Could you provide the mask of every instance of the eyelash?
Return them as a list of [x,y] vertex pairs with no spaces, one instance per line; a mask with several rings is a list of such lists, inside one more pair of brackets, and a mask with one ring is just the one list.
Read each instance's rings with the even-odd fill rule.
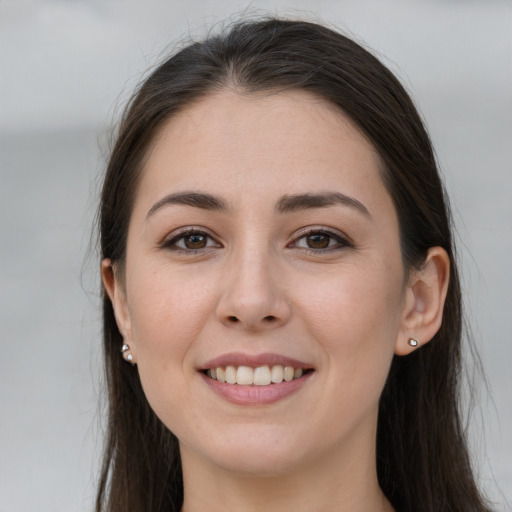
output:
[[[323,227],[311,227],[302,230],[294,240],[287,245],[287,247],[296,247],[307,254],[320,254],[333,251],[341,250],[348,247],[353,247],[353,244],[345,237],[339,233]],[[330,238],[329,244],[333,239],[336,243],[335,245],[322,248],[300,247],[296,244],[301,240],[313,235],[322,235]]]
[[[300,231],[296,237],[291,242],[287,244],[286,248],[296,248],[307,254],[320,254],[343,249],[349,247],[353,247],[353,244],[346,238],[340,234],[324,227],[311,227]],[[185,228],[177,233],[169,239],[164,240],[161,244],[161,247],[178,253],[189,254],[198,254],[207,249],[213,247],[219,248],[223,246],[216,241],[211,235],[204,230],[197,228]],[[329,246],[320,248],[302,247],[297,245],[299,241],[313,235],[319,235],[329,237],[329,245],[333,239],[336,243],[334,246]],[[178,246],[179,242],[195,235],[207,238],[206,246],[194,249]],[[212,240],[215,243],[211,244]]]
[[[197,254],[206,249],[213,247],[223,247],[219,243],[215,241],[213,237],[203,229],[195,228],[185,228],[177,233],[169,239],[164,240],[161,245],[161,247],[176,252],[186,254]],[[207,238],[207,245],[204,247],[193,249],[177,246],[178,242],[194,235]],[[214,245],[209,243],[214,240]]]

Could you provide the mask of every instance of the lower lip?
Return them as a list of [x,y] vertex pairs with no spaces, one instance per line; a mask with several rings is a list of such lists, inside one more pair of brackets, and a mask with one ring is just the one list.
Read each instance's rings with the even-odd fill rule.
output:
[[205,382],[212,390],[225,399],[232,403],[239,405],[257,405],[272,404],[289,396],[301,389],[309,380],[314,372],[308,372],[301,377],[288,382],[284,381],[280,383],[263,386],[251,385],[253,386],[222,383],[207,376],[201,373],[201,375]]

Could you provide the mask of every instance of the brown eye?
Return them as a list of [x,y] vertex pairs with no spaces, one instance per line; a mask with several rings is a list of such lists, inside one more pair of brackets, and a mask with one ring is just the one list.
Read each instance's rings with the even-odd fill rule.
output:
[[314,249],[323,249],[329,247],[330,242],[331,238],[329,235],[321,233],[317,233],[315,234],[311,234],[306,237],[307,247]]
[[206,235],[198,234],[193,234],[183,237],[184,247],[185,245],[186,249],[193,250],[201,249],[207,246],[208,241],[208,237]]
[[172,251],[188,251],[189,253],[200,252],[204,249],[217,248],[222,246],[214,240],[208,233],[202,231],[190,230],[181,233],[162,243],[162,247]]
[[311,229],[293,241],[288,247],[292,247],[318,254],[320,254],[342,249],[353,246],[346,238],[337,232],[332,232],[322,228],[318,229]]

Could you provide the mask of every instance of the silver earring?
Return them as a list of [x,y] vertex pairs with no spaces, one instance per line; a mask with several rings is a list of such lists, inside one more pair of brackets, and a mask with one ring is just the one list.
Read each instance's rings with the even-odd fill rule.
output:
[[418,346],[419,344],[419,343],[416,339],[410,338],[408,341],[409,346],[413,347],[414,348]]
[[124,360],[133,365],[135,364],[133,361],[133,356],[131,352],[130,353],[130,348],[128,344],[124,343],[122,346],[121,351],[122,357],[123,355]]

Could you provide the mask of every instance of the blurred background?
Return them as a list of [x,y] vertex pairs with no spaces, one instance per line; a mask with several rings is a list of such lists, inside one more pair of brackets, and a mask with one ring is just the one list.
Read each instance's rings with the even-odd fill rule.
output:
[[0,0],[0,446],[0,512],[81,512],[92,511],[102,438],[100,327],[99,323],[98,264],[92,230],[99,181],[108,149],[108,135],[127,96],[149,67],[184,38],[202,36],[211,26],[244,13],[274,13],[325,21],[368,45],[399,76],[417,102],[431,132],[452,201],[463,268],[463,281],[470,323],[486,371],[489,391],[474,389],[480,404],[471,418],[469,433],[483,485],[496,503],[496,510],[510,510],[512,499],[512,272],[510,268],[512,241],[512,2],[508,0],[253,0],[124,1],[102,0]]

